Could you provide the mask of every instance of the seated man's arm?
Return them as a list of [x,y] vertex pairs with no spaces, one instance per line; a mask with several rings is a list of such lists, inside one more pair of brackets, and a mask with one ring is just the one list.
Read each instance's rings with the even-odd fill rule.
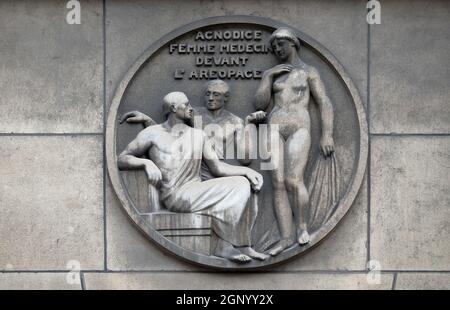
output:
[[213,175],[217,177],[236,176],[243,176],[247,178],[251,183],[252,187],[255,191],[259,191],[261,188],[263,183],[263,179],[262,175],[255,171],[247,167],[237,166],[231,165],[224,162],[219,159],[209,140],[205,139],[203,147],[203,159],[206,163],[210,169]]
[[149,181],[154,184],[157,184],[162,178],[161,172],[157,166],[150,159],[141,158],[150,148],[152,145],[152,140],[149,134],[145,130],[139,134],[132,142],[130,142],[123,152],[119,155],[118,160],[118,166],[120,170],[132,170],[143,169],[146,171]]

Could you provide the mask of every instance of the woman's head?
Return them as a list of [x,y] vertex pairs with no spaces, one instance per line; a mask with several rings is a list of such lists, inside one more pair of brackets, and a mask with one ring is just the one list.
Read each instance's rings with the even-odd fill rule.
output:
[[279,28],[273,32],[269,40],[269,42],[272,47],[274,53],[280,60],[284,60],[289,57],[294,49],[297,53],[300,48],[300,42],[291,29],[282,27],[284,28]]

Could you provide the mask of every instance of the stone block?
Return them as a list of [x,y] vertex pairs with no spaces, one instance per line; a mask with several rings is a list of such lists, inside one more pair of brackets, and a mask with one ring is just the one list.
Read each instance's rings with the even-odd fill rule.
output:
[[450,245],[448,241],[450,237],[450,177],[450,137],[440,136],[433,137],[425,136],[409,137],[377,137],[372,140],[371,171],[371,187],[372,191],[371,202],[371,259],[378,260],[383,270],[450,270]]
[[371,132],[378,133],[450,133],[450,88],[448,84],[450,77],[450,70],[448,64],[450,57],[450,36],[448,30],[450,26],[450,2],[444,0],[438,1],[401,0],[397,1],[382,1],[381,25],[372,25],[371,40],[371,105],[370,109],[371,127]]
[[98,136],[1,136],[0,141],[1,145],[0,152],[0,234],[2,238],[0,245],[0,269],[17,270],[66,270],[69,261],[78,261],[82,270],[103,269],[104,262],[103,229],[102,166],[102,138]]
[[[187,1],[180,0],[163,2],[156,0],[146,1],[142,0],[129,3],[117,0],[107,2],[106,16],[107,72],[107,102],[110,103],[115,89],[129,68],[146,49],[149,45],[176,28],[203,18],[226,15],[247,15],[267,17],[286,23],[300,30],[314,38],[331,51],[344,66],[352,78],[361,95],[363,102],[365,102],[367,73],[367,31],[365,3],[358,0],[344,1],[346,2],[304,0],[260,1],[255,0],[243,1],[238,0],[224,1],[215,0],[206,2],[201,0]],[[316,13],[320,11],[320,18]]]
[[402,290],[450,290],[450,273],[398,273],[396,282],[395,289]]
[[66,7],[67,1],[0,1],[0,29],[2,29],[2,46],[0,53],[2,64],[0,75],[0,83],[2,87],[2,94],[0,98],[0,133],[55,133],[102,132],[103,52],[102,23],[102,1],[82,1],[81,10],[81,24],[69,25],[66,21],[66,15],[69,11]]
[[148,223],[156,230],[168,239],[186,249],[206,255],[212,255],[212,240],[211,219],[210,217],[198,214],[186,213],[163,212],[151,213],[144,217],[148,219]]
[[0,289],[3,290],[81,290],[81,283],[77,281],[75,283],[70,280],[70,282],[67,281],[67,273],[19,273],[0,273]]
[[262,274],[254,273],[188,273],[184,272],[162,273],[150,272],[146,273],[91,273],[85,274],[86,289],[173,289],[184,290],[197,289],[220,290],[251,290],[264,289],[269,290],[292,289],[364,289],[368,290],[381,289],[390,289],[392,285],[393,274],[381,274],[380,284],[369,284],[366,274],[338,274],[332,273],[328,274],[322,273],[266,273]]
[[200,268],[183,261],[166,252],[144,236],[123,209],[110,184],[109,180],[107,180],[106,202],[107,244],[107,265],[110,270],[194,270]]

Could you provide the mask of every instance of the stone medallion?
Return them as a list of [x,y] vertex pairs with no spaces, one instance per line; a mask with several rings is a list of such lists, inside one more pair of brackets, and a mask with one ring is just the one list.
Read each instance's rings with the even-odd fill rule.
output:
[[257,269],[277,264],[307,252],[332,231],[352,205],[363,179],[367,158],[367,126],[364,108],[355,86],[341,65],[327,49],[306,34],[285,24],[265,18],[249,16],[224,16],[197,21],[173,31],[152,44],[129,70],[117,88],[109,111],[106,132],[106,151],[109,176],[121,204],[132,220],[149,239],[180,258],[203,266],[231,270]]

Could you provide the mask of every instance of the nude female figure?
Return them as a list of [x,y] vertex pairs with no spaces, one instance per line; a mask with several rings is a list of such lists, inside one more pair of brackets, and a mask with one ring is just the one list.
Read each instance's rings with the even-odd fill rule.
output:
[[[261,82],[257,91],[255,101],[256,108],[267,112],[267,121],[270,130],[275,130],[274,124],[278,125],[280,139],[278,152],[271,152],[277,167],[271,171],[274,190],[274,207],[282,239],[269,251],[269,255],[276,255],[293,244],[291,236],[295,226],[297,234],[297,241],[301,246],[310,242],[307,224],[307,219],[309,204],[309,195],[304,180],[304,174],[311,145],[309,103],[312,94],[320,110],[322,131],[320,143],[320,149],[324,156],[330,156],[334,150],[333,131],[333,108],[330,100],[326,94],[324,85],[317,70],[303,62],[299,56],[300,42],[289,28],[279,28],[270,36],[270,43],[280,64],[264,72]],[[288,192],[292,200],[292,207],[289,202]]]

